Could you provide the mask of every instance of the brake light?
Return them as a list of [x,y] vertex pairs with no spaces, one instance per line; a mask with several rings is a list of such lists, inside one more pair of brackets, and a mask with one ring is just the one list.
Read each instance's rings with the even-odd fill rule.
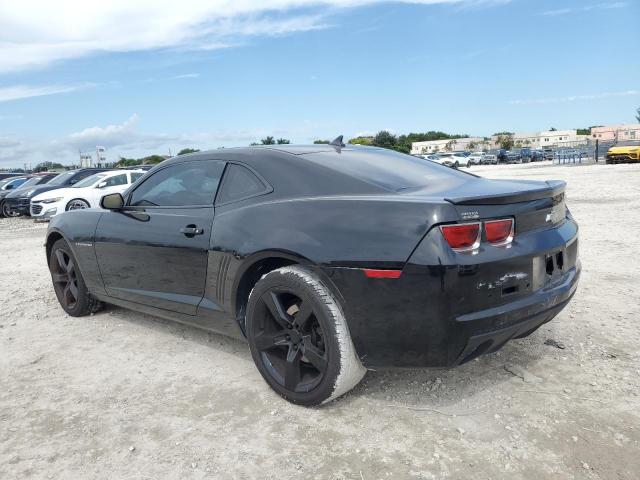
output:
[[506,219],[487,221],[485,223],[485,229],[487,241],[494,245],[504,245],[508,244],[513,240],[514,232],[514,222],[512,218]]
[[370,269],[363,269],[365,276],[369,278],[381,278],[396,279],[400,277],[402,272],[401,270],[392,270]]
[[478,248],[480,244],[481,224],[480,222],[470,223],[451,225],[447,225],[439,226],[445,239],[452,249],[456,251],[469,251]]

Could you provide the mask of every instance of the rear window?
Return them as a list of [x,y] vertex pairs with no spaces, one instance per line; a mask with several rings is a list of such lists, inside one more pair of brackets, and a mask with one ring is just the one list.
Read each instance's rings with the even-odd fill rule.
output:
[[454,179],[468,180],[470,174],[444,166],[428,160],[384,149],[364,149],[351,148],[343,149],[339,155],[330,153],[312,154],[305,157],[316,163],[327,166],[335,170],[391,191],[399,191],[411,188],[429,186],[442,182],[449,182]]

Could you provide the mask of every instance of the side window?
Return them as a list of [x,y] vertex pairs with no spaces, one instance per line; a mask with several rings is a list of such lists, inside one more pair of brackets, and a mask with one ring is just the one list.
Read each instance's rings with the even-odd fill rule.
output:
[[265,192],[266,187],[260,179],[247,168],[236,164],[229,164],[226,171],[221,191],[217,201],[220,203],[225,203],[242,199],[257,195]]
[[120,175],[119,175],[107,178],[105,182],[107,184],[104,186],[109,187],[121,185],[126,185],[127,183],[127,179],[126,174],[122,174]]
[[143,176],[144,176],[144,173],[134,172],[136,173],[131,173],[131,183],[135,183],[137,180]]
[[213,205],[214,198],[223,172],[225,163],[221,161],[193,161],[170,166],[155,173],[134,190],[130,198],[129,205],[136,206],[198,206]]

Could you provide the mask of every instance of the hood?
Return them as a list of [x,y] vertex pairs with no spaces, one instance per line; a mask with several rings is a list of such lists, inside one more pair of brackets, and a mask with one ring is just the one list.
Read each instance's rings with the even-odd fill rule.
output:
[[21,191],[13,191],[17,194],[13,197],[28,198],[33,198],[38,195],[45,192],[63,188],[67,187],[64,185],[53,185],[46,184],[42,185],[37,185],[30,188],[25,189]]
[[612,154],[616,154],[635,153],[635,152],[640,150],[640,145],[630,145],[626,146],[614,147],[609,148],[608,153]]
[[49,198],[59,197],[63,197],[71,193],[72,188],[64,187],[59,187],[53,189],[45,190],[43,193],[42,191],[35,193],[33,197],[32,196],[32,201],[40,201]]

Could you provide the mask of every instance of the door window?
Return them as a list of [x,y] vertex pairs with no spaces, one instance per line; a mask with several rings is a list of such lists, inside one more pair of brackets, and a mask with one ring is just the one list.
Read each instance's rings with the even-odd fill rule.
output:
[[122,185],[126,185],[127,183],[127,177],[125,173],[118,175],[110,177],[105,180],[105,187],[110,187]]
[[128,203],[132,206],[205,206],[212,205],[224,168],[224,162],[218,161],[193,161],[170,166],[155,173],[134,190]]

